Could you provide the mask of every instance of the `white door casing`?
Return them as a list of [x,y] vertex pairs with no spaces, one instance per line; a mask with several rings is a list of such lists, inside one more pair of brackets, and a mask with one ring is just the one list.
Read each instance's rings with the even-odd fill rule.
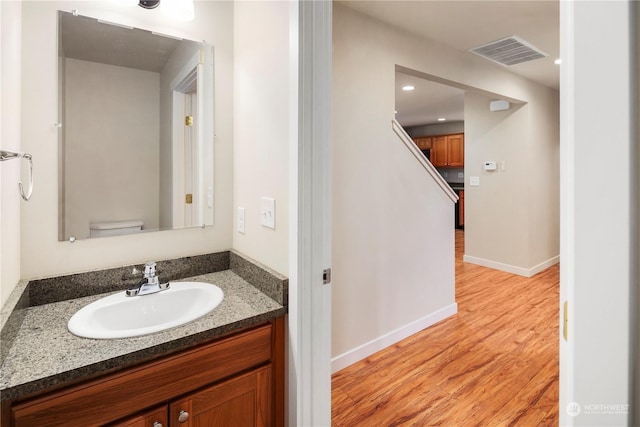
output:
[[[630,64],[632,40],[631,21],[632,1],[623,0],[611,2],[560,1],[561,67],[561,232],[560,321],[560,426],[612,426],[631,425],[632,409],[631,404],[633,359],[630,345],[634,333],[630,300],[633,294],[632,203],[635,197],[632,191],[632,100]],[[563,337],[563,306],[566,301],[568,306],[567,339]]]
[[331,123],[332,2],[301,1],[290,3],[291,54],[290,73],[290,197],[290,255],[288,335],[287,355],[288,359],[287,410],[289,426],[329,426],[331,421],[331,284],[323,284],[323,269],[330,267],[331,251]]

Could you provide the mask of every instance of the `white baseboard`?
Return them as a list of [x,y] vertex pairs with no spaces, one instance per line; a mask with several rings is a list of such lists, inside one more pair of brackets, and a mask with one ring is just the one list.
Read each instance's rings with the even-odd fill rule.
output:
[[399,328],[333,358],[332,361],[332,374],[377,352],[414,334],[444,319],[457,313],[457,303],[453,303],[428,315]]
[[463,261],[474,264],[499,270],[515,274],[529,278],[555,264],[559,263],[559,255],[551,258],[531,268],[524,268],[484,259],[467,255],[464,254]]

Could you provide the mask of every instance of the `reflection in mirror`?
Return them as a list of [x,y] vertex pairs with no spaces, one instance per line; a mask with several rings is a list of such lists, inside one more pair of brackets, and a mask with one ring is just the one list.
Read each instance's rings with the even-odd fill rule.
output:
[[59,41],[59,178],[59,240],[65,240],[208,225],[213,223],[213,47],[204,43],[178,39],[60,11],[58,15]]

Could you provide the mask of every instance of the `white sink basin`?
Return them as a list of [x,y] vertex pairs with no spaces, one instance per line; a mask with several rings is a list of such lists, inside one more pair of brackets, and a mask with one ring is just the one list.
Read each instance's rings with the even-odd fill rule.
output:
[[124,291],[103,298],[85,306],[74,314],[68,322],[68,328],[70,332],[80,337],[100,339],[126,338],[154,333],[185,324],[207,314],[220,304],[224,296],[223,291],[216,285],[198,282],[171,282],[169,289],[156,293],[139,296],[127,297]]

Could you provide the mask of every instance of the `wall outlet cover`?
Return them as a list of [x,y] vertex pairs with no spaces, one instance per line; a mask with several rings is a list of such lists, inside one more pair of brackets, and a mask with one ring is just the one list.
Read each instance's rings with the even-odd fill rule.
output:
[[241,207],[237,207],[237,231],[240,233],[244,234],[245,232],[245,208]]

